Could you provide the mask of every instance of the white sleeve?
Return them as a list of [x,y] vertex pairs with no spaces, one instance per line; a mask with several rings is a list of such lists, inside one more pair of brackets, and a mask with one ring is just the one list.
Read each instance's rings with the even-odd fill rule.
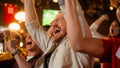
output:
[[[81,24],[82,31],[83,35],[84,38],[86,34],[85,29],[86,25],[85,27],[86,23],[88,25],[86,20],[84,16],[84,12],[81,7],[81,6],[78,1],[79,0],[76,0],[76,6],[79,19],[79,20]],[[66,16],[66,11],[65,4],[64,0],[58,0],[58,2],[60,6],[60,8],[62,12],[64,15],[65,18]]]
[[90,32],[91,30],[92,37],[97,38],[105,38],[107,37],[103,35],[98,32],[97,30],[99,27],[97,24],[93,23],[90,27]]
[[38,20],[34,20],[29,23],[25,23],[25,25],[32,38],[38,45],[43,52],[45,52],[48,47],[47,43],[48,45],[48,43],[51,44],[52,44],[51,41],[53,41],[52,38],[49,38],[51,37],[46,34],[48,33],[44,33],[46,32],[42,29],[42,25],[41,27]]

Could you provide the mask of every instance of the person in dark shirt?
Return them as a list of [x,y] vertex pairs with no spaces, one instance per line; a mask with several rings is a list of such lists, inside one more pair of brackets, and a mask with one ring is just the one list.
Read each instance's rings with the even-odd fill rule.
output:
[[15,40],[11,40],[8,42],[7,43],[8,50],[12,53],[16,61],[13,65],[12,68],[34,68],[35,63],[39,57],[40,58],[42,56],[42,52],[35,42],[34,42],[29,34],[28,34],[25,41],[26,41],[26,47],[27,55],[26,56],[22,55],[21,54],[21,50],[20,52],[19,48],[16,47],[17,44]]

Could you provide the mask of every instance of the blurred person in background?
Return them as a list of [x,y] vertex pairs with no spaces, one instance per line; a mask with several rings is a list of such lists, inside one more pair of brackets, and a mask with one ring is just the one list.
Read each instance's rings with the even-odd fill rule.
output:
[[[11,68],[12,63],[13,65],[14,59],[12,55],[7,49],[6,44],[7,39],[8,41],[11,37],[12,38],[16,40],[18,44],[20,44],[22,37],[18,32],[14,32],[7,29],[8,30],[1,31],[0,36],[3,36],[1,37],[0,37],[3,41],[3,44],[4,50],[0,55],[0,67],[9,68]],[[26,52],[24,52],[24,49],[21,49],[21,53],[22,51],[25,56]],[[8,38],[9,38],[9,39],[8,39]]]
[[7,47],[9,51],[13,54],[13,58],[14,57],[16,62],[14,62],[14,65],[13,63],[12,68],[34,68],[34,66],[37,60],[41,57],[43,53],[38,46],[33,40],[29,34],[27,34],[25,42],[26,44],[26,48],[25,48],[27,53],[26,56],[22,55],[21,56],[21,51],[18,49],[16,45],[18,45],[16,41],[16,40],[13,39],[7,42]]
[[[107,36],[103,35],[97,31],[99,27],[104,21],[108,21],[109,19],[108,15],[106,14],[105,14],[100,17],[94,22],[93,23],[90,27],[91,33],[94,38],[101,38],[99,39],[108,38],[119,38],[120,36],[120,25],[118,21],[116,20],[114,20],[111,24],[109,28],[109,35]],[[101,68],[111,68],[111,63],[104,62],[101,64]]]
[[[4,41],[9,40],[11,38],[15,39],[17,41],[18,45],[19,45],[22,39],[22,37],[18,32],[14,32],[9,30],[5,30],[1,32],[3,33],[0,34],[1,37],[2,35],[1,39],[2,37],[2,40],[4,40],[3,44],[4,43],[3,47],[4,45],[4,50],[3,55],[9,54],[9,56],[6,56],[2,59],[0,61],[5,60],[7,60],[8,58],[8,60],[12,58],[12,54],[10,57],[10,54],[7,50],[6,46],[6,42]],[[2,58],[2,55],[0,55],[0,58]],[[8,38],[9,36],[9,39]],[[7,39],[6,40],[6,38],[7,38]],[[5,59],[5,57],[6,57],[6,58]]]

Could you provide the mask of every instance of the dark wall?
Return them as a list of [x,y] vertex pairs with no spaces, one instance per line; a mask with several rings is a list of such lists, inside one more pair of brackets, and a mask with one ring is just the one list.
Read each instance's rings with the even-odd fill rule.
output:
[[4,11],[3,13],[3,8],[4,7],[0,6],[0,26],[3,25],[4,21],[3,23],[3,17]]

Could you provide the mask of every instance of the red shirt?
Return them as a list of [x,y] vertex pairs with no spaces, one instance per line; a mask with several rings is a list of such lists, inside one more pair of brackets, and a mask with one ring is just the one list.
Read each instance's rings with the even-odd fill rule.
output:
[[112,68],[112,66],[111,62],[106,62],[102,63],[102,64],[101,68]]
[[107,62],[111,63],[112,68],[120,68],[120,38],[111,38],[107,39],[101,39],[103,40],[104,52],[105,50],[103,57],[100,58],[100,61],[103,62]]

